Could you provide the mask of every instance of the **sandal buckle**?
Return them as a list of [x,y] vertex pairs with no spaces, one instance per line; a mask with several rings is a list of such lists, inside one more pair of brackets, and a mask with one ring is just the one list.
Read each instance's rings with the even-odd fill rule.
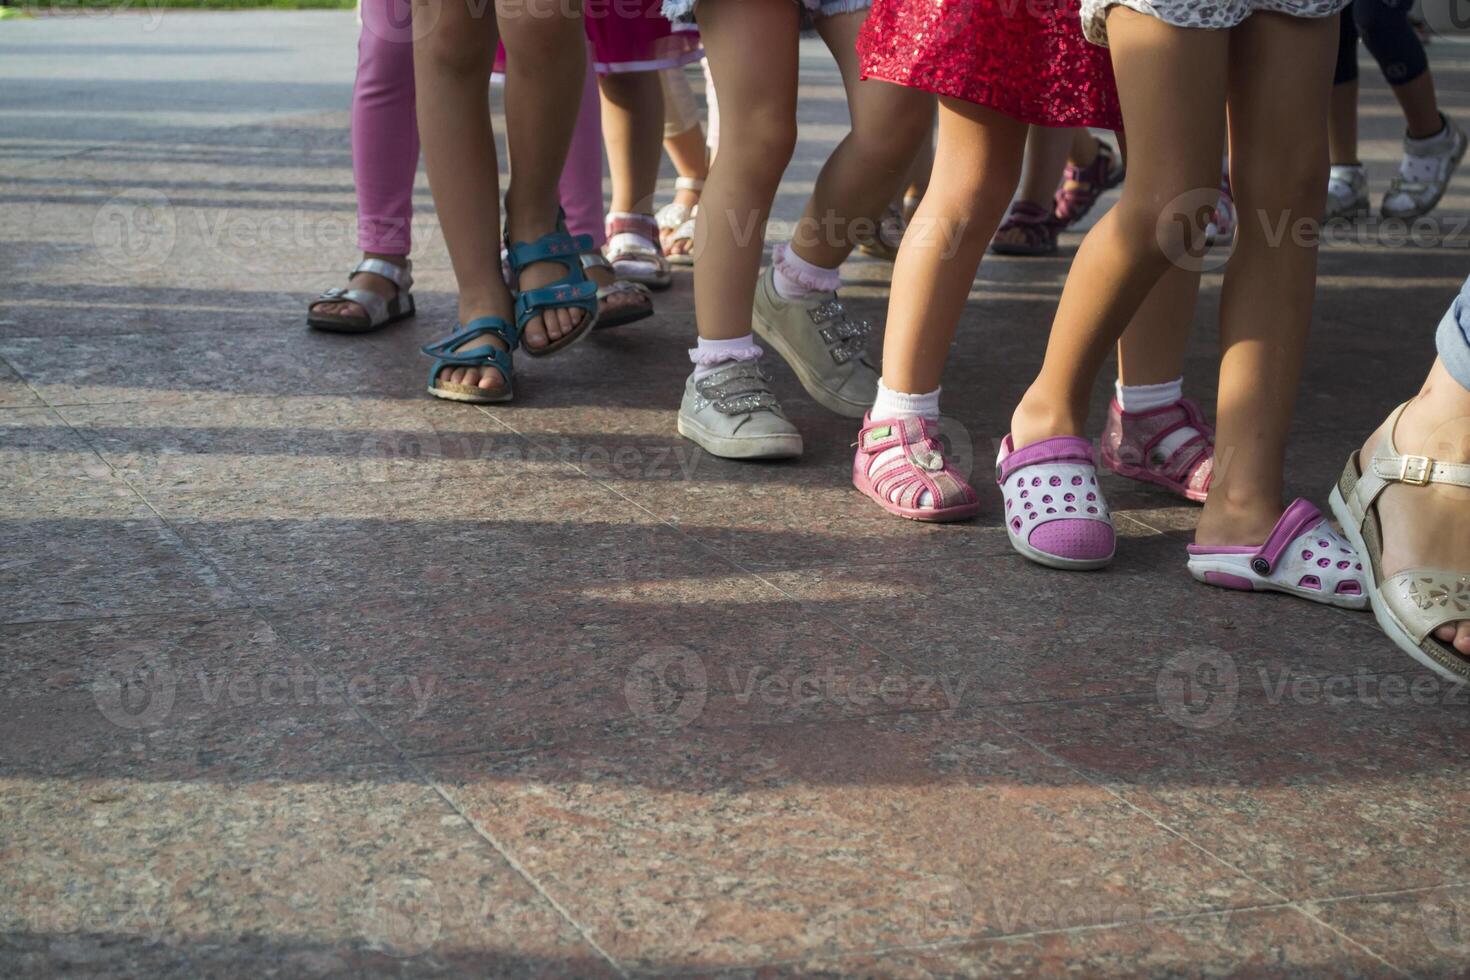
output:
[[1416,455],[1406,455],[1401,457],[1398,481],[1408,485],[1421,487],[1426,486],[1431,482],[1432,471],[1435,461],[1428,457]]

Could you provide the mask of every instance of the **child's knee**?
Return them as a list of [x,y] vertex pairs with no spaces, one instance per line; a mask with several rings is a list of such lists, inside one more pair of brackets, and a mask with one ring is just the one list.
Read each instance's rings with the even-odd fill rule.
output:
[[779,181],[794,153],[797,140],[797,128],[794,118],[783,118],[780,114],[767,112],[754,112],[737,123],[735,118],[727,117],[722,120],[723,129],[719,153],[720,158],[728,155],[739,162],[738,171],[749,178],[766,181]]
[[414,43],[413,59],[424,62],[439,72],[460,76],[485,73],[491,65],[494,52],[485,45],[483,37],[477,31],[435,29],[428,32]]
[[1183,255],[1199,254],[1206,246],[1207,228],[1213,217],[1218,195],[1218,189],[1209,188],[1172,195],[1150,194],[1124,195],[1110,214],[1110,223],[1121,247],[1143,261],[1152,258],[1173,260]]

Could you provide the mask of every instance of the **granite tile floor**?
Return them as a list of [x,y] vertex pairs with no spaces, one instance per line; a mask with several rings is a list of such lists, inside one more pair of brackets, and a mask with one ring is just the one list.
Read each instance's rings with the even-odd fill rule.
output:
[[[354,213],[347,124],[356,28],[351,13],[188,13],[138,7],[107,16],[48,16],[0,23],[0,913],[0,976],[520,976],[1465,975],[1470,962],[1469,697],[1415,668],[1362,615],[1201,588],[1181,567],[1194,508],[1107,476],[1123,540],[1115,567],[1085,578],[1040,571],[1009,552],[986,464],[1038,357],[1079,234],[1064,234],[1057,258],[985,262],[945,380],[946,433],[981,485],[983,517],[968,526],[917,526],[884,517],[846,483],[853,423],[822,413],[778,364],[776,384],[810,449],[802,462],[751,466],[706,457],[673,433],[693,319],[690,273],[657,298],[659,316],[523,366],[515,404],[480,408],[430,401],[417,348],[450,328],[454,283],[422,173],[416,186],[418,317],[365,338],[305,331],[304,302],[351,267]],[[1461,178],[1435,216],[1402,235],[1371,225],[1324,248],[1317,320],[1289,470],[1290,490],[1322,501],[1348,450],[1423,376],[1438,316],[1470,267],[1470,185]],[[776,225],[791,221],[846,120],[840,87],[824,50],[803,46],[802,141],[777,203]],[[1398,157],[1396,108],[1365,56],[1362,152],[1380,194]],[[1189,391],[1210,403],[1221,270],[1207,272],[1187,363]],[[1430,48],[1446,109],[1470,120],[1470,46],[1440,38]],[[890,266],[858,256],[846,268],[852,307],[881,324]]]

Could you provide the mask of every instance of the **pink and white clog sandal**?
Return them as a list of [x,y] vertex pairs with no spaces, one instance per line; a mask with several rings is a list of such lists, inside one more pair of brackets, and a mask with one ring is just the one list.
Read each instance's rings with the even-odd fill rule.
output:
[[1262,546],[1188,546],[1190,573],[1200,582],[1243,591],[1276,591],[1343,608],[1366,609],[1369,599],[1361,558],[1348,541],[1338,534],[1317,507],[1300,497],[1287,508]]
[[1114,559],[1116,538],[1109,511],[1100,489],[1091,444],[1076,436],[1053,436],[1015,451],[1011,435],[1005,436],[997,460],[997,482],[1004,496],[1006,526],[1011,544],[1020,554],[1042,565],[1065,570],[1086,570],[1104,567]]
[[978,494],[943,456],[936,422],[918,417],[873,420],[866,415],[858,440],[853,466],[853,485],[890,513],[907,519],[929,522],[948,522],[973,518],[979,511]]

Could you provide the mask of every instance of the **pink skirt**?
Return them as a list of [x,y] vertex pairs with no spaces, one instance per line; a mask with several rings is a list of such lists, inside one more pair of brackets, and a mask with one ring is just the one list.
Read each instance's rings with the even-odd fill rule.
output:
[[[584,0],[585,29],[591,44],[593,69],[599,75],[652,71],[681,67],[702,57],[699,33],[692,25],[673,25],[660,14],[661,0]],[[505,53],[503,45],[497,53],[495,71],[503,74]]]

